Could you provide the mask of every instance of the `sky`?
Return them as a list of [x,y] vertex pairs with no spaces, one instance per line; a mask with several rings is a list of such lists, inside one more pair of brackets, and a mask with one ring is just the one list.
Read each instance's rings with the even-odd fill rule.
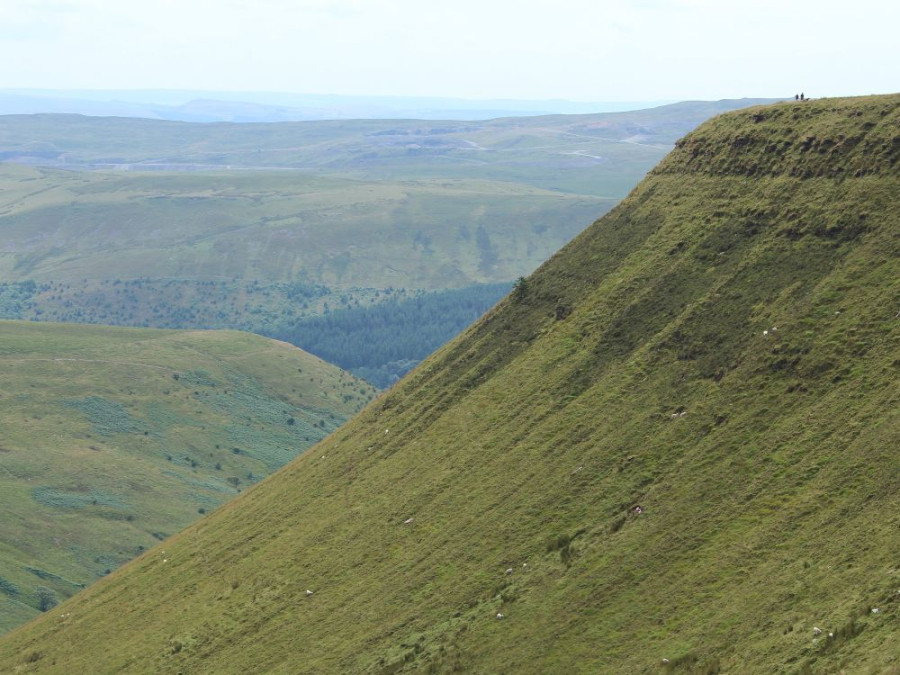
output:
[[388,96],[435,96],[474,99],[563,99],[573,101],[640,101],[792,96],[802,91],[812,97],[890,93],[900,90],[900,3],[890,0],[477,0],[434,1],[429,0],[0,0],[0,89],[178,89],[212,91],[255,91]]

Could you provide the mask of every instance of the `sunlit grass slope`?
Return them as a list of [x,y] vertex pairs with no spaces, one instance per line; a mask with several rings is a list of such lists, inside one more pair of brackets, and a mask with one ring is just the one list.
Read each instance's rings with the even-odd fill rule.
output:
[[0,512],[0,632],[15,627],[59,599],[65,598],[211,510],[282,465],[334,429],[372,397],[373,389],[342,371],[284,343],[236,332],[187,332],[0,322]]
[[622,204],[575,239],[483,319],[350,422],[280,472],[38,620],[0,640],[0,670],[15,672],[481,672],[485,673],[796,672],[890,672],[899,656],[900,480],[898,402],[900,254],[900,96],[775,105],[727,115],[691,133]]

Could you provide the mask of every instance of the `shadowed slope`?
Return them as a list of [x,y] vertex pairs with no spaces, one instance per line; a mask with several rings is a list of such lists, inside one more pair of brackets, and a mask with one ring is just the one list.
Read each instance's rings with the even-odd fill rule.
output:
[[725,115],[690,134],[621,205],[574,240],[477,324],[318,446],[262,484],[59,608],[0,642],[0,668],[25,672],[393,672],[417,670],[495,672],[755,672],[887,668],[897,655],[898,445],[898,217],[895,207],[900,187],[900,96],[781,105]]

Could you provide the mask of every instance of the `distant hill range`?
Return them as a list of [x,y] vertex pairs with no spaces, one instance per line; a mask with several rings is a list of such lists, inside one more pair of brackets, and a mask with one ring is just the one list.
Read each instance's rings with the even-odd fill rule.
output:
[[273,476],[0,641],[0,671],[15,673],[149,672],[156,673],[887,673],[896,672],[900,629],[900,389],[900,210],[900,95],[764,105],[723,115],[688,134],[627,198],[524,280],[492,311],[329,437]]
[[0,90],[0,114],[69,113],[97,116],[116,116],[194,122],[269,122],[354,119],[476,120],[502,117],[553,114],[572,114],[635,110],[663,104],[669,101],[612,102],[575,102],[563,100],[477,100],[431,97],[321,95],[267,92],[227,92],[160,90],[8,90]]
[[[270,123],[218,123],[202,124],[126,117],[52,113],[0,115],[0,161],[89,168],[172,169],[275,168],[314,169],[332,171],[387,171],[386,176],[422,177],[423,160],[432,160],[423,176],[451,176],[515,180],[529,164],[533,173],[548,169],[606,163],[609,172],[628,154],[608,144],[623,143],[631,145],[630,152],[637,155],[642,144],[652,149],[667,151],[677,138],[715,114],[734,109],[771,102],[776,99],[741,99],[685,102],[625,112],[511,117],[479,120],[363,119]],[[555,188],[567,190],[564,182]]]

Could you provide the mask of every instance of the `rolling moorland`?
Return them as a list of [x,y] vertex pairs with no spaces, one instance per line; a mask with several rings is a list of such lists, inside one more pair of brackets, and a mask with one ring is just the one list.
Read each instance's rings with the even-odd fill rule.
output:
[[897,449],[900,445],[900,344],[897,195],[900,190],[900,95],[781,104],[726,114],[688,134],[622,203],[561,250],[484,317],[306,455],[63,604],[0,640],[0,670],[18,673],[123,672],[685,672],[896,672],[900,624]]
[[136,173],[95,173],[0,165],[0,179],[3,183],[0,269],[3,279],[68,282],[142,278],[208,281],[306,282],[346,289],[356,287],[455,288],[485,282],[509,281],[533,269],[576,233],[589,214],[607,211],[617,200],[564,194],[504,183],[359,181],[311,175],[304,172]]
[[52,114],[0,116],[0,160],[67,168],[168,169],[186,170],[239,168],[319,170],[358,178],[416,180],[431,177],[503,181],[586,195],[621,198],[646,172],[648,154],[660,158],[682,134],[718,113],[773,100],[741,99],[735,100],[685,102],[636,111],[573,115],[548,115],[475,121],[377,120],[370,119],[271,123],[189,123],[142,119]]
[[169,331],[2,321],[0,325],[0,371],[4,385],[0,397],[0,555],[0,634],[10,629],[78,591],[258,481],[334,430],[374,396],[374,388],[329,364],[284,343],[234,331]]
[[[177,328],[239,328],[287,340],[308,331],[302,324],[334,310],[351,314],[328,325],[343,326],[360,311],[368,311],[373,323],[386,324],[399,314],[392,307],[378,308],[379,301],[411,300],[404,308],[439,306],[455,320],[429,324],[426,310],[418,320],[424,336],[394,364],[372,354],[337,362],[385,387],[420,359],[471,321],[469,306],[478,305],[478,316],[501,297],[514,279],[529,273],[593,219],[611,209],[670,148],[676,139],[716,112],[752,104],[751,100],[685,103],[626,113],[535,117],[472,122],[373,120],[271,124],[196,124],[70,115],[0,116],[0,160],[33,166],[0,165],[0,317]],[[354,340],[349,333],[337,331],[330,342]],[[369,343],[359,342],[352,351],[364,351]]]

